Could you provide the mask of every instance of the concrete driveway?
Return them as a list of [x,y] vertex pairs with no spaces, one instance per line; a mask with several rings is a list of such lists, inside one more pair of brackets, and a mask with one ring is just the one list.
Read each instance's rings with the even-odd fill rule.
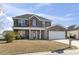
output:
[[[72,43],[72,45],[77,47],[77,49],[69,50],[64,50],[64,53],[61,54],[70,55],[79,55],[79,40],[73,40]],[[55,41],[67,44],[69,44],[69,40],[67,39],[68,40],[65,39],[63,40],[55,40]],[[56,54],[57,54],[57,53],[56,52]]]
[[[25,54],[28,55],[79,55],[79,40],[73,40],[72,43],[72,45],[77,47],[77,49],[70,50],[72,49],[68,50],[64,50],[64,53],[56,53],[58,52],[51,53],[51,51],[47,52],[43,52],[31,53]],[[55,41],[67,44],[69,44],[69,40],[65,39],[61,40],[53,40]],[[23,53],[23,55],[24,55],[24,54]]]

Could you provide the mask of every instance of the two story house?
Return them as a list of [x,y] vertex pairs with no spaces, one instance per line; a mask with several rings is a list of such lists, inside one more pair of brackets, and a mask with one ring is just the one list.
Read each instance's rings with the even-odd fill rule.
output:
[[51,26],[51,21],[42,17],[38,16],[39,15],[29,14],[26,14],[22,15],[13,17],[14,25],[13,30],[14,28],[14,31],[19,33],[22,39],[47,39],[48,38],[47,34],[48,36],[47,32],[46,27]]
[[79,25],[72,25],[68,27],[67,32],[67,37],[69,38],[71,36],[76,37],[74,38],[79,40]]

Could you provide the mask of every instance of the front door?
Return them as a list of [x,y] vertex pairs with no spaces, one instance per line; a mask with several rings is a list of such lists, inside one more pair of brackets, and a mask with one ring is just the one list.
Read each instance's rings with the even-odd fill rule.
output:
[[36,31],[32,31],[31,34],[32,39],[37,39],[37,35]]

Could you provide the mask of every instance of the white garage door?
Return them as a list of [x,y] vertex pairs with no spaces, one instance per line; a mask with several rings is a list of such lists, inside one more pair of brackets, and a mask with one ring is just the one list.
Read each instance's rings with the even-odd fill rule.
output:
[[65,32],[63,31],[49,31],[49,40],[54,39],[64,39],[65,37]]

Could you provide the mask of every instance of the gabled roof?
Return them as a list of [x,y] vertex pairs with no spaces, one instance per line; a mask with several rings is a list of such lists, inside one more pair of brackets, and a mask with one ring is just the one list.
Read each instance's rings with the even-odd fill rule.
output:
[[65,31],[66,30],[63,26],[59,25],[56,25],[48,27],[48,30],[57,31]]
[[73,30],[76,25],[72,25],[68,27],[67,26],[67,30]]
[[79,30],[79,25],[72,25],[70,26],[69,26],[67,30],[71,31],[72,30]]
[[50,21],[50,20],[40,16],[33,14],[23,14],[25,15],[16,16],[12,18],[24,18],[29,19],[30,17],[34,16],[40,20]]

